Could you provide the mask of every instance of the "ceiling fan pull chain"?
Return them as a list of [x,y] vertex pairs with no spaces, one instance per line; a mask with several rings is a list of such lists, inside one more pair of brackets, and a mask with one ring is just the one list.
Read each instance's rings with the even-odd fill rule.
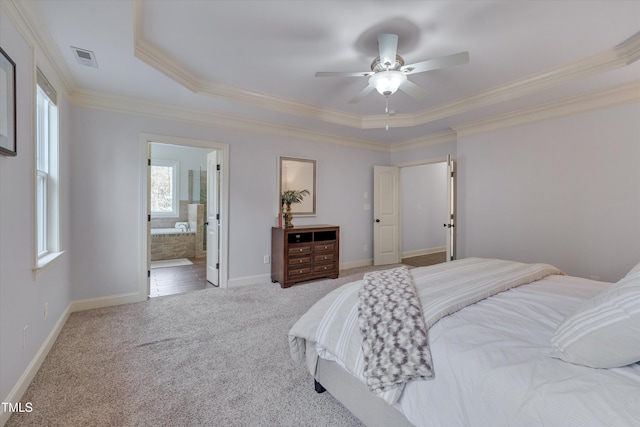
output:
[[[388,118],[389,114],[389,96],[387,95],[386,97],[385,112],[387,115]],[[389,125],[387,122],[385,129],[387,132],[389,129]]]

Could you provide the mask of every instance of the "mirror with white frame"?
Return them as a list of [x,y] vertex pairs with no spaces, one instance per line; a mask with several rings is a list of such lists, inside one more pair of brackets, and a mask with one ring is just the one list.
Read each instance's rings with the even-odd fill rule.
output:
[[301,191],[306,190],[310,193],[304,196],[300,203],[292,203],[291,208],[292,216],[316,216],[316,160],[280,156],[278,164],[278,204],[280,211],[284,210],[281,200],[282,194],[286,191]]

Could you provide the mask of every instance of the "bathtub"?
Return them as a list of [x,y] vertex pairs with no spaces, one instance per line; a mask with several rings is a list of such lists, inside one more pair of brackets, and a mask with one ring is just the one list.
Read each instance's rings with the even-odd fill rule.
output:
[[151,228],[151,243],[150,247],[151,261],[170,259],[185,258],[195,257],[196,253],[195,250],[196,234],[195,230],[184,231],[183,229],[169,228]]
[[180,228],[152,228],[151,231],[151,235],[177,234],[195,234],[195,230],[189,230],[185,231],[184,229]]

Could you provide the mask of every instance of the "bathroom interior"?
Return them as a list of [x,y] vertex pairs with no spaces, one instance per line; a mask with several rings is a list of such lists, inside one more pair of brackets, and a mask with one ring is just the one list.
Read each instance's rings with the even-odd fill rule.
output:
[[[150,297],[169,295],[212,286],[206,280],[206,231],[207,175],[206,166],[208,149],[156,143],[151,143],[151,173],[150,192],[152,200],[151,205],[150,259],[151,263]],[[154,197],[164,199],[166,203],[154,201]]]

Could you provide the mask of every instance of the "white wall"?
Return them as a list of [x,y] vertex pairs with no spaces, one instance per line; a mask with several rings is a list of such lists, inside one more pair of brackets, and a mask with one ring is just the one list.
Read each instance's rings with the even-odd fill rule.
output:
[[[14,157],[0,156],[0,396],[3,402],[9,402],[12,397],[11,392],[25,370],[65,312],[70,302],[70,245],[69,200],[70,178],[67,172],[69,168],[69,109],[66,101],[59,91],[60,143],[60,237],[62,248],[66,252],[43,271],[36,279],[32,270],[34,227],[33,221],[34,203],[34,150],[32,122],[32,115],[35,108],[32,97],[35,82],[32,71],[34,66],[31,46],[20,34],[2,9],[0,9],[0,45],[16,64],[17,80],[17,119],[18,155]],[[28,326],[27,346],[23,348],[23,326]],[[44,318],[44,303],[48,303],[48,317]],[[8,414],[0,411],[0,425]],[[48,74],[49,79],[56,84],[55,76]]]
[[550,262],[569,274],[585,277],[596,276],[608,281],[618,281],[640,258],[640,144],[640,103],[590,112],[465,138],[458,141],[458,253],[460,257],[476,256],[505,258],[533,262]]
[[[179,146],[168,144],[152,144],[151,159],[171,160],[178,161],[179,165],[178,189],[179,193],[179,200],[187,201],[191,201],[194,196],[189,194],[189,170],[197,171],[201,170],[206,172],[207,164],[207,154],[213,150],[191,147]],[[199,186],[200,179],[198,173],[195,174],[197,185]]]
[[270,254],[270,228],[276,224],[277,204],[277,155],[317,159],[318,179],[317,198],[318,216],[308,218],[293,218],[294,225],[317,223],[339,225],[341,229],[341,263],[365,262],[372,258],[371,211],[364,211],[362,198],[365,192],[372,193],[372,170],[374,164],[389,164],[389,154],[363,151],[339,146],[317,144],[278,136],[258,135],[251,133],[73,106],[73,117],[71,166],[73,206],[77,208],[72,211],[74,256],[71,271],[74,300],[137,292],[142,270],[140,227],[143,172],[141,168],[140,133],[147,133],[230,144],[229,278],[233,279],[270,276],[270,265],[263,263],[263,257]]
[[400,169],[402,217],[402,254],[409,252],[418,252],[436,248],[440,248],[446,246],[446,234],[442,224],[447,223],[447,171],[446,162],[427,164],[404,167]]

